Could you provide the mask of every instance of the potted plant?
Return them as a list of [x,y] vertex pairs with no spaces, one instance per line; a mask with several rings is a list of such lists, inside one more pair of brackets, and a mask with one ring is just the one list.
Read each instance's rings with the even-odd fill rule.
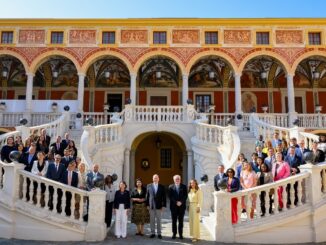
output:
[[53,102],[51,106],[52,110],[55,112],[57,110],[58,106],[57,102]]
[[5,111],[6,107],[6,103],[3,101],[1,102],[0,103],[0,109],[1,111]]
[[319,113],[322,111],[322,106],[318,104],[316,104],[315,109],[316,112]]
[[266,113],[268,110],[268,106],[266,105],[264,105],[261,107],[264,113]]

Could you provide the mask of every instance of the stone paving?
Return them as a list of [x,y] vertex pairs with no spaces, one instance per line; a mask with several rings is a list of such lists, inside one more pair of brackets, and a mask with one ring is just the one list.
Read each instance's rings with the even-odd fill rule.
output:
[[178,245],[189,244],[209,244],[216,244],[203,224],[201,224],[201,240],[193,243],[189,235],[189,227],[188,216],[185,217],[184,224],[184,239],[172,239],[172,226],[169,209],[165,209],[162,220],[162,239],[154,238],[149,238],[150,232],[150,228],[148,223],[145,227],[145,236],[141,237],[135,235],[136,231],[135,225],[128,222],[128,231],[127,238],[123,239],[122,238],[118,239],[114,236],[114,227],[109,231],[107,237],[104,241],[91,243],[87,242],[45,242],[33,241],[13,240],[15,239],[8,240],[4,239],[0,239],[0,244],[3,245],[21,244],[25,245],[40,244],[49,245],[56,244],[67,245],[74,244],[78,245],[89,244],[96,244],[103,245],[105,244],[120,245],[126,244],[145,245],[174,244]]

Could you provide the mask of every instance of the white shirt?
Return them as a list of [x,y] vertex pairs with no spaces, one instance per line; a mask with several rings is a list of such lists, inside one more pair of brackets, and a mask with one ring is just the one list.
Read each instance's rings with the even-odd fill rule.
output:
[[106,192],[106,201],[113,202],[114,202],[115,194],[116,190],[115,192],[115,187],[112,183],[110,188],[108,185],[105,185],[105,189],[104,189]]

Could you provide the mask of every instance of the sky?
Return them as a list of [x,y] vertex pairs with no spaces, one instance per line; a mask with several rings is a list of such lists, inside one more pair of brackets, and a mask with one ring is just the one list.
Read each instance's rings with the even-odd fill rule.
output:
[[263,18],[267,17],[271,18],[284,17],[326,17],[326,0],[313,0],[308,1],[302,0],[206,0],[8,0],[0,0],[0,18],[169,18],[173,17],[182,18]]

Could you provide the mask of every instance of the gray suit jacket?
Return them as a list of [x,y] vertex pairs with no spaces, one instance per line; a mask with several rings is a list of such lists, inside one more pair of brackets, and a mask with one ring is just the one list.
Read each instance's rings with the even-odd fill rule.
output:
[[86,176],[86,190],[91,191],[93,188],[98,187],[103,190],[104,190],[104,175],[98,172],[97,175],[97,179],[100,181],[96,184],[99,184],[99,186],[95,186],[96,183],[94,181],[95,173],[94,175],[93,171],[90,171]]
[[152,209],[161,209],[162,207],[166,207],[166,197],[165,188],[163,185],[159,184],[158,183],[158,188],[156,193],[155,194],[154,186],[153,184],[149,184],[147,187],[146,198],[146,205],[150,207]]

